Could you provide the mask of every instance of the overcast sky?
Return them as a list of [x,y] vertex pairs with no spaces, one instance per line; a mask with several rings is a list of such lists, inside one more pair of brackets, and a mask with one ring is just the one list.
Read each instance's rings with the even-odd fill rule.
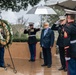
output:
[[[27,11],[21,10],[19,11],[21,12],[13,12],[10,10],[6,11],[2,11],[1,16],[2,14],[2,18],[13,24],[16,24],[18,18],[24,16],[25,19],[28,19],[28,22],[33,22],[37,24],[40,22],[40,16],[38,15],[27,15],[26,12],[32,8],[29,4],[28,9]],[[40,0],[42,1],[36,6],[43,5],[45,4],[44,1],[45,0]]]

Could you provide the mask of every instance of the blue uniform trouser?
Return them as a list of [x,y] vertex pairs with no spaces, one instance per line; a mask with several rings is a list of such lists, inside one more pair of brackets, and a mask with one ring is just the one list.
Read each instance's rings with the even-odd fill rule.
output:
[[31,57],[30,58],[31,60],[35,60],[36,54],[36,44],[29,44],[30,55]]
[[76,58],[70,58],[72,59],[68,60],[68,75],[76,75]]
[[4,47],[0,47],[0,66],[4,66]]

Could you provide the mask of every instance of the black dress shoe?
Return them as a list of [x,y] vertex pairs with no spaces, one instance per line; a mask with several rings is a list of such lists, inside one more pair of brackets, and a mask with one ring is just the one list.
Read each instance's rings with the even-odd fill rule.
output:
[[31,62],[35,62],[35,60],[31,60]]
[[62,67],[59,69],[57,70],[64,70],[64,68]]
[[35,62],[35,60],[34,59],[30,59],[29,62]]
[[47,68],[51,68],[51,65],[48,65]]
[[0,65],[1,68],[5,68],[5,66],[4,65]]
[[65,68],[64,71],[65,73],[67,70],[67,68]]
[[43,64],[41,65],[42,67],[47,66],[46,64]]

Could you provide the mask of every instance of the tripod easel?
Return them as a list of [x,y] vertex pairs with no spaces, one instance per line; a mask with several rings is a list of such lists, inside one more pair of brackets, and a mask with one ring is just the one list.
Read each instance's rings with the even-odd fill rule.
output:
[[[14,70],[12,71],[15,73],[17,73],[17,69],[16,71],[15,67],[12,57],[10,50],[8,45],[7,44],[8,51],[12,64],[13,67],[12,68],[10,64],[7,64],[7,66],[4,65],[4,69],[7,70],[7,67],[9,67]],[[1,10],[0,12],[0,20],[3,25],[2,21]]]
[[12,68],[10,64],[6,64],[8,65],[4,67],[4,68],[6,71],[8,66],[9,67],[14,70],[12,71],[15,73],[17,73],[17,71],[14,64],[11,53],[9,47],[10,46],[7,46],[9,55],[11,60],[12,64],[13,67]]

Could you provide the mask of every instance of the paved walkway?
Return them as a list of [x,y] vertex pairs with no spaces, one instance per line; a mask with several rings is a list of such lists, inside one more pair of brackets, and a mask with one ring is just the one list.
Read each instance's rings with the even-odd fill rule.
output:
[[[17,74],[14,74],[13,70],[8,67],[7,66],[7,71],[4,70],[4,68],[0,68],[0,75],[67,75],[67,73],[63,71],[58,71],[58,67],[59,69],[60,67],[59,57],[57,56],[53,56],[53,63],[51,68],[43,67],[41,67],[41,64],[43,64],[43,59],[39,59],[35,61],[37,62],[29,62],[28,60],[20,59],[14,59],[14,63],[17,70]],[[5,59],[5,62],[11,64],[11,63],[10,59]]]

